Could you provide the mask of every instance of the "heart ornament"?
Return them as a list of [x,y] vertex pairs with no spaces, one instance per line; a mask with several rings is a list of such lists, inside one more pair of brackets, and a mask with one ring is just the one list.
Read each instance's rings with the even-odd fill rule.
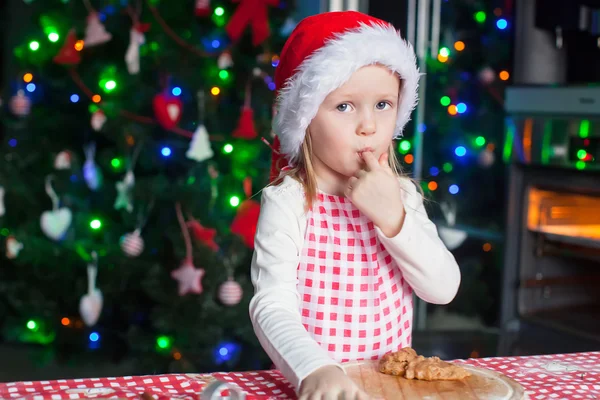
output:
[[47,194],[51,198],[53,206],[51,210],[43,212],[40,218],[40,227],[44,234],[51,239],[57,241],[63,238],[72,222],[72,214],[71,210],[65,207],[59,208],[59,199],[51,184],[52,178],[50,174],[46,179],[45,189]]
[[153,100],[153,108],[156,119],[161,126],[166,129],[170,129],[175,128],[181,119],[183,106],[182,102],[176,97],[163,94],[157,94]]
[[87,268],[88,284],[88,292],[80,300],[79,310],[82,319],[85,324],[90,327],[96,324],[100,316],[103,305],[103,297],[101,291],[96,288],[97,266],[97,255],[94,251],[92,255],[94,262],[93,264],[89,264]]

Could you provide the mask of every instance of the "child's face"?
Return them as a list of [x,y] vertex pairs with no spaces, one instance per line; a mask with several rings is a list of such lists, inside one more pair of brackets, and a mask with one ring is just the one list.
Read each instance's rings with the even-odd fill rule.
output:
[[398,108],[400,84],[398,76],[385,67],[372,65],[360,69],[342,86],[328,95],[320,107],[309,127],[312,145],[312,161],[317,177],[322,180],[344,180],[354,175],[362,166],[363,162],[360,155],[364,151],[372,151],[377,158],[389,149],[394,133]]

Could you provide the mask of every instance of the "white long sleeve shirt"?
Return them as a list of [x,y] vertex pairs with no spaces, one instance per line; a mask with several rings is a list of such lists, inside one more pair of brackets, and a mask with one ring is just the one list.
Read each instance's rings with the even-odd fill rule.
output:
[[[325,288],[330,277],[339,290],[339,282],[358,282],[366,287],[380,287],[380,295],[363,298],[364,306],[372,299],[372,306],[385,307],[386,314],[393,308],[387,327],[393,330],[398,326],[398,337],[407,335],[410,343],[410,325],[404,319],[412,316],[412,302],[408,303],[406,295],[412,290],[424,301],[435,304],[447,304],[454,298],[460,283],[460,271],[452,254],[448,251],[439,237],[435,226],[429,219],[425,210],[422,197],[410,180],[404,178],[400,179],[406,216],[400,234],[388,239],[376,226],[372,230],[372,240],[377,256],[372,264],[363,264],[363,275],[367,278],[373,268],[382,269],[371,277],[374,284],[369,286],[352,272],[349,281],[345,271],[339,272],[343,262],[331,263],[325,259],[320,271],[326,275],[332,267],[338,271],[336,275],[323,278],[320,291],[314,287],[313,307],[307,307],[311,298],[306,282],[311,286],[318,273],[306,279],[306,247],[315,246],[315,225],[327,228],[320,242],[328,242],[327,230],[343,238],[351,237],[337,227],[331,228],[331,214],[340,219],[340,214],[357,213],[348,199],[334,198],[329,202],[342,208],[331,210],[315,204],[321,212],[305,212],[303,188],[300,183],[287,176],[279,185],[265,188],[262,193],[261,210],[255,238],[255,249],[251,269],[255,293],[250,305],[250,316],[259,341],[278,369],[298,389],[304,378],[322,366],[337,365],[346,360],[335,348],[335,338],[327,341],[329,332],[335,332],[335,326],[342,326],[350,343],[343,349],[352,355],[363,354],[371,358],[382,355],[394,346],[407,345],[404,339],[388,338],[387,347],[371,349],[373,330],[357,332],[360,325],[349,316],[349,320],[332,325],[326,320],[332,315],[337,319],[338,304],[337,291],[333,299],[337,308],[328,305],[332,291]],[[329,239],[331,245],[321,258],[329,258],[328,254],[340,254],[335,246],[342,247],[339,238]],[[362,321],[373,327],[386,321],[367,321],[368,310]],[[352,228],[346,220],[341,226],[360,231],[361,225]],[[364,232],[370,223],[360,216]],[[360,235],[367,233],[353,233],[364,245]],[[391,260],[385,271],[384,259]],[[403,286],[395,297],[392,291]],[[358,312],[355,304],[348,308]],[[352,254],[352,249],[346,249],[346,254]],[[326,215],[322,220],[319,214]]]

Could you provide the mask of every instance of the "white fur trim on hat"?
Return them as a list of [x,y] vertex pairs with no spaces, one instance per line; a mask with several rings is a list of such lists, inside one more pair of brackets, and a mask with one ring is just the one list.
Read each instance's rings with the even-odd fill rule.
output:
[[288,80],[280,91],[277,99],[276,114],[274,120],[274,130],[280,139],[281,151],[291,163],[296,163],[308,125],[316,115],[320,105],[328,95],[348,81],[353,73],[365,66],[379,64],[385,66],[399,75],[403,81],[394,138],[402,137],[402,131],[417,103],[417,91],[420,74],[417,67],[415,54],[411,45],[403,39],[393,26],[361,24],[359,28],[347,31],[326,42],[324,46],[314,52],[301,63],[296,73]]

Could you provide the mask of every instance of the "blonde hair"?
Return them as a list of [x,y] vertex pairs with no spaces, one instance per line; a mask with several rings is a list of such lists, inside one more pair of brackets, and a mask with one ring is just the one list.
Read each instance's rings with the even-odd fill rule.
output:
[[[306,202],[305,207],[309,211],[317,200],[317,193],[318,189],[316,175],[312,162],[312,145],[311,136],[307,130],[297,162],[293,167],[282,172],[280,176],[271,184],[276,185],[282,181],[284,177],[289,176],[301,183],[304,190]],[[402,172],[402,168],[399,162],[395,149],[395,142],[392,141],[388,149],[388,162],[390,167],[396,176],[410,178]],[[418,190],[421,190],[421,186],[417,185]]]

